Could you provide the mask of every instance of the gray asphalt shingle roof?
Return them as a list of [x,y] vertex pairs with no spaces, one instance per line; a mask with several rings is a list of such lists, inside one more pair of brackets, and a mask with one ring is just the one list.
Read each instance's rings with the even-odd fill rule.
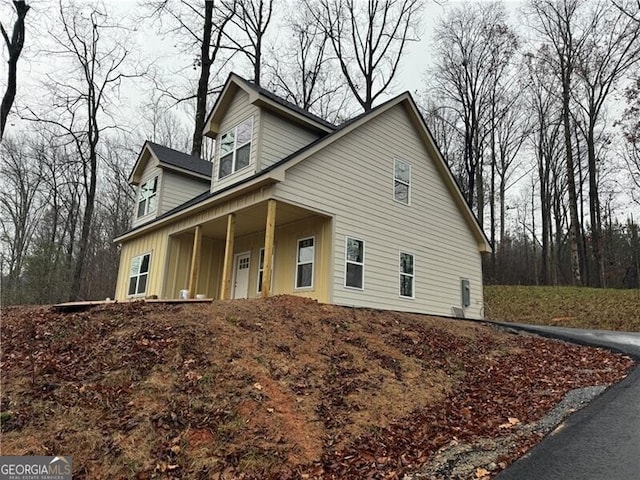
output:
[[181,152],[165,146],[160,145],[150,141],[146,142],[160,162],[167,164],[202,175],[211,176],[212,172],[212,163],[195,156]]

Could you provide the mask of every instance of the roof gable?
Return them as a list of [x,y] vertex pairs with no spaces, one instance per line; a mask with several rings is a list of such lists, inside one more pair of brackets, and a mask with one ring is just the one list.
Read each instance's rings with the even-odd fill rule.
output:
[[147,140],[143,146],[129,177],[129,182],[136,185],[140,180],[142,174],[148,162],[151,158],[155,158],[161,168],[166,168],[191,176],[201,178],[205,180],[210,180],[212,171],[212,163],[197,157]]
[[273,165],[264,171],[275,170],[282,174],[295,165],[305,160],[315,153],[334,143],[338,139],[363,126],[373,119],[383,114],[392,108],[402,105],[409,115],[410,119],[433,160],[442,180],[451,194],[457,207],[476,239],[480,252],[487,253],[493,251],[490,243],[471,208],[467,202],[454,176],[439,150],[437,145],[417,106],[409,92],[406,92],[342,124],[330,134],[317,140]]
[[[372,109],[357,116],[335,128],[329,134],[322,137],[248,178],[229,187],[235,189],[241,189],[245,185],[250,185],[262,177],[271,178],[275,181],[285,180],[286,170],[305,160],[315,153],[324,148],[378,116],[397,106],[403,106],[406,110],[410,119],[433,160],[442,180],[449,191],[457,207],[477,242],[479,251],[485,253],[491,252],[492,248],[490,243],[462,192],[449,167],[445,161],[430,131],[409,92],[405,92]],[[214,194],[205,193],[166,213],[167,220],[183,211],[209,201],[214,201],[225,193],[227,189]],[[207,122],[208,126],[215,113],[216,105],[211,115]],[[228,97],[233,98],[234,91]],[[218,101],[223,97],[222,93]]]
[[210,137],[214,137],[219,133],[220,125],[236,93],[241,89],[249,95],[249,102],[259,107],[271,110],[297,123],[302,124],[311,129],[327,133],[332,131],[337,127],[329,122],[297,106],[233,73],[231,73],[227,79],[205,123],[204,134]]

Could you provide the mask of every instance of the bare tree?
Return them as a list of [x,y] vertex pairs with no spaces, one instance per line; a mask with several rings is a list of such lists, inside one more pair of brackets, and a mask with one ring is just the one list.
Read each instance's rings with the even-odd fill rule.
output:
[[463,140],[462,158],[458,160],[464,167],[465,178],[463,182],[468,203],[477,208],[479,222],[483,222],[484,213],[483,171],[483,153],[487,146],[486,138],[491,131],[492,116],[491,111],[492,99],[498,98],[501,86],[517,43],[516,37],[506,23],[504,7],[499,3],[466,5],[453,9],[435,27],[436,64],[432,82],[432,90],[457,113],[458,128]]
[[80,296],[96,200],[99,147],[102,134],[106,130],[116,128],[115,124],[109,122],[108,108],[114,104],[119,87],[124,79],[140,76],[139,72],[125,73],[125,62],[130,52],[114,33],[106,37],[102,35],[105,31],[118,30],[119,35],[126,31],[122,26],[111,24],[107,12],[91,6],[86,16],[75,4],[61,2],[58,11],[62,32],[54,32],[52,36],[58,48],[50,54],[71,61],[70,71],[66,71],[64,81],[50,77],[49,81],[52,92],[52,109],[43,115],[29,110],[28,120],[40,122],[51,127],[60,134],[60,141],[71,144],[78,159],[82,180],[84,207],[77,253],[75,257],[70,296],[73,301]]
[[261,74],[263,63],[263,52],[265,35],[271,21],[273,12],[273,0],[233,0],[232,4],[227,2],[227,10],[232,13],[231,20],[240,34],[236,36],[235,32],[225,32],[225,36],[229,44],[228,48],[235,52],[244,55],[250,63],[253,71],[253,80],[256,85],[261,86]]
[[277,45],[277,51],[272,56],[271,62],[267,64],[269,76],[269,89],[303,109],[312,112],[329,121],[335,122],[344,117],[347,100],[347,92],[331,57],[329,39],[327,33],[316,21],[312,13],[305,9],[296,9],[290,13],[287,21],[291,35],[283,45]]
[[542,232],[541,237],[541,273],[542,281],[546,284],[557,284],[556,256],[553,247],[553,239],[552,210],[554,199],[554,172],[560,170],[557,166],[563,153],[561,134],[562,121],[561,112],[561,104],[555,93],[559,88],[559,81],[549,70],[549,64],[530,54],[526,58],[525,66],[528,78],[526,82],[526,99],[528,107],[533,114],[533,126],[531,139],[535,153],[539,187]]
[[549,43],[549,53],[545,58],[552,67],[552,71],[560,80],[561,89],[562,111],[569,199],[571,260],[572,260],[572,275],[574,283],[579,285],[583,284],[583,274],[582,270],[584,262],[580,240],[581,224],[578,214],[578,206],[575,179],[576,173],[574,162],[572,143],[571,106],[571,95],[575,78],[575,69],[580,54],[588,37],[588,28],[577,28],[581,0],[531,0],[530,5],[531,14],[534,20],[534,28],[538,33],[543,41]]
[[166,22],[168,26],[161,29],[165,35],[172,35],[181,39],[180,44],[183,52],[193,54],[194,58],[192,68],[199,71],[196,90],[184,95],[176,94],[173,90],[156,84],[157,89],[169,96],[177,103],[195,100],[194,128],[192,138],[191,155],[202,156],[203,133],[207,110],[207,101],[209,94],[218,91],[220,87],[211,87],[212,68],[220,58],[227,26],[236,13],[234,0],[216,5],[213,0],[195,2],[184,0],[177,2],[171,2],[167,0],[146,1],[146,5],[151,11],[150,17],[162,23]]
[[12,296],[19,290],[19,282],[23,269],[24,261],[37,227],[40,213],[38,203],[43,178],[41,165],[42,145],[33,144],[26,138],[8,138],[0,146],[0,241],[4,246],[2,254],[3,262],[8,267],[8,281],[3,290],[3,297]]
[[586,119],[586,136],[589,183],[589,204],[591,231],[591,244],[596,268],[595,287],[604,287],[604,269],[602,253],[601,234],[602,222],[600,216],[601,209],[598,192],[598,160],[596,154],[596,125],[602,114],[607,101],[621,77],[635,64],[640,60],[640,24],[609,4],[596,3],[587,14],[591,30],[585,42],[585,48],[578,53],[578,61],[576,67],[578,92],[574,96],[576,103],[583,109]]
[[388,89],[394,79],[407,42],[418,40],[419,14],[422,5],[420,0],[369,0],[365,3],[354,0],[319,0],[317,4],[310,0],[305,0],[307,8],[315,15],[317,21],[325,31],[329,38],[344,78],[350,90],[365,112],[371,110],[376,99]]
[[17,64],[23,48],[25,37],[25,18],[30,6],[25,3],[25,1],[15,0],[13,2],[17,17],[14,24],[12,35],[10,39],[1,21],[0,24],[0,31],[4,39],[9,54],[8,65],[8,77],[6,90],[0,106],[0,140],[2,140],[4,133],[7,119],[15,98],[17,87]]

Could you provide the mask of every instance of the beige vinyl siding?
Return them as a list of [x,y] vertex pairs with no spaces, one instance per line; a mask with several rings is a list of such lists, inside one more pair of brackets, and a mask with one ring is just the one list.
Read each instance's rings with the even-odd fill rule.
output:
[[[437,170],[403,106],[398,105],[353,131],[287,171],[285,181],[277,186],[276,196],[335,214],[333,265],[333,303],[347,305],[452,315],[451,306],[461,307],[460,278],[469,278],[471,285],[471,305],[466,312],[467,316],[479,318],[483,302],[481,260],[477,243]],[[344,288],[345,254],[345,236],[365,240],[364,291]],[[400,298],[399,293],[398,256],[400,250],[414,253],[415,266],[415,299]],[[393,201],[394,163],[396,157],[411,164],[411,206]]]
[[162,189],[160,193],[160,202],[158,215],[166,212],[184,203],[209,189],[209,182],[205,180],[198,180],[166,170],[164,170],[162,176]]
[[263,169],[284,158],[290,154],[309,144],[318,138],[318,134],[273,113],[264,110],[261,112],[260,153],[260,163],[259,168]]
[[248,94],[240,89],[235,95],[221,123],[218,138],[225,134],[228,131],[249,118],[253,118],[253,131],[251,144],[250,161],[250,165],[236,173],[226,176],[221,181],[217,180],[219,164],[219,146],[217,141],[212,176],[212,183],[211,192],[215,191],[255,174],[257,166],[258,134],[260,126],[260,109],[254,105],[250,103]]
[[138,203],[138,197],[141,186],[145,184],[149,180],[158,175],[158,181],[156,194],[158,202],[156,208],[160,208],[159,202],[160,200],[160,194],[162,186],[162,170],[158,165],[158,161],[152,156],[151,156],[141,176],[141,179],[139,183],[135,188],[135,200],[133,212],[132,228],[148,222],[158,215],[158,210],[155,211],[141,217],[137,217]]

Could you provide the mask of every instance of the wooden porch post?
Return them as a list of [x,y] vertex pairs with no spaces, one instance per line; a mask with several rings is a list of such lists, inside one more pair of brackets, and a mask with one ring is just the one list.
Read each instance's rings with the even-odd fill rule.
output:
[[200,266],[201,247],[202,227],[200,224],[195,227],[192,256],[191,259],[191,269],[190,273],[188,291],[189,289],[189,298],[195,298]]
[[262,288],[262,297],[265,298],[269,297],[271,285],[273,266],[273,258],[274,244],[276,209],[276,200],[270,199],[268,203],[266,223],[265,233],[264,256]]
[[229,299],[231,295],[231,286],[233,262],[234,243],[235,231],[235,213],[230,213],[227,218],[227,228],[225,250],[221,286],[220,299],[223,300]]

